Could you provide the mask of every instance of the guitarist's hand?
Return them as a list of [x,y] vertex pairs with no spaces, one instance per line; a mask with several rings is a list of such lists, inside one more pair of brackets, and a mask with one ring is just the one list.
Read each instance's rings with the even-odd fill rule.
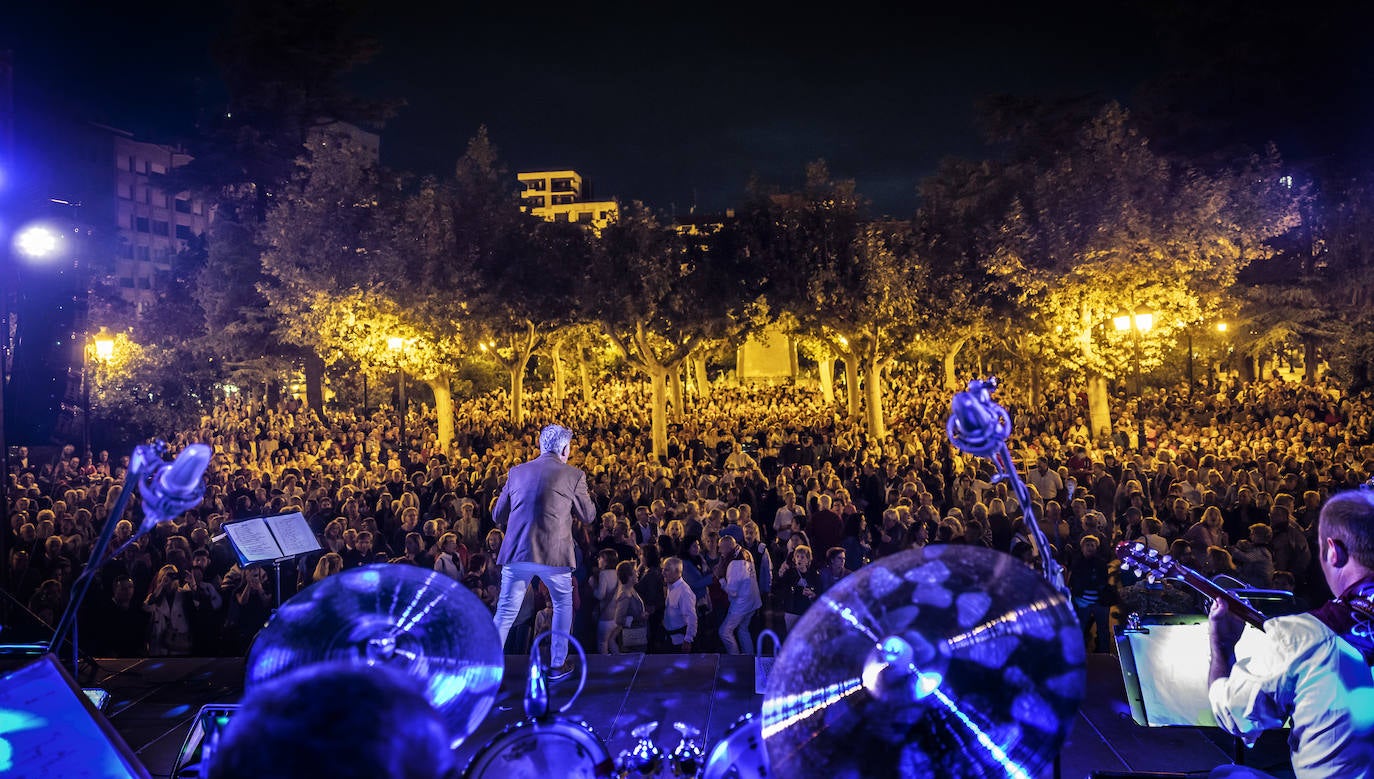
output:
[[1213,646],[1224,648],[1228,651],[1233,650],[1239,640],[1244,629],[1245,623],[1241,618],[1232,614],[1225,600],[1219,598],[1213,600],[1209,613],[1210,633]]

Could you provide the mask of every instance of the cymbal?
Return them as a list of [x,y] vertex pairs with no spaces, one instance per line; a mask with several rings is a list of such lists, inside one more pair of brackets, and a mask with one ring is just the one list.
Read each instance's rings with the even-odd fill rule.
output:
[[805,613],[788,636],[769,675],[763,703],[761,728],[773,775],[803,777],[1001,777],[1032,779],[1054,760],[1083,698],[1087,676],[1083,635],[1070,603],[1042,577],[1015,557],[981,547],[943,544],[913,549],[879,559],[840,580]]
[[472,592],[442,573],[406,564],[373,564],[335,574],[313,584],[282,604],[253,642],[247,662],[245,689],[301,667],[327,662],[344,662],[386,667],[414,678],[448,723],[455,747],[481,724],[498,694],[504,668],[502,649],[490,611]]

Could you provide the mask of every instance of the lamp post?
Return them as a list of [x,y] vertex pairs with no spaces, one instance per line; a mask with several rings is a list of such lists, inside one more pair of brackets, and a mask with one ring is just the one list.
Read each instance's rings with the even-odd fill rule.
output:
[[[1209,361],[1209,389],[1218,386],[1219,380],[1217,375],[1219,367],[1220,360],[1215,364]],[[1228,322],[1222,321],[1217,323],[1216,328],[1217,333],[1224,339],[1229,329]]]
[[89,376],[90,356],[93,354],[97,363],[103,366],[108,364],[113,355],[114,338],[103,325],[99,331],[91,336],[90,342],[83,351],[82,390],[83,398],[83,449],[88,462],[93,462],[90,438],[90,420],[91,408],[90,397],[91,381]]
[[399,415],[399,428],[400,438],[398,450],[402,469],[408,475],[405,460],[407,454],[408,442],[406,436],[406,422],[407,408],[405,374],[403,364],[399,358],[403,355],[405,347],[405,338],[392,336],[388,338],[388,349],[398,354],[398,383],[399,397],[398,401]]
[[[1193,395],[1195,385],[1194,370],[1194,355],[1192,333],[1191,327],[1186,330],[1187,340],[1187,363],[1188,393],[1190,401]],[[1222,321],[1217,323],[1215,327],[1216,331],[1220,335],[1224,335],[1228,330],[1228,322]],[[1206,385],[1210,389],[1212,385],[1210,378]]]
[[1143,396],[1143,380],[1141,371],[1142,351],[1142,334],[1153,328],[1153,313],[1147,310],[1137,309],[1134,313],[1122,314],[1112,318],[1117,332],[1131,331],[1133,340],[1133,360],[1137,394],[1138,439],[1137,450],[1143,450],[1146,443],[1146,435]]
[[[17,277],[17,265],[8,260],[13,256],[33,262],[50,260],[60,249],[60,235],[56,230],[40,224],[31,224],[14,233],[11,241],[0,242],[0,276],[0,505],[5,508],[4,522],[8,523],[10,464],[5,420],[6,416],[5,398],[8,382],[8,364],[11,344],[10,297],[16,285],[12,283]],[[11,528],[0,529],[0,576],[8,577],[9,550],[7,542]]]

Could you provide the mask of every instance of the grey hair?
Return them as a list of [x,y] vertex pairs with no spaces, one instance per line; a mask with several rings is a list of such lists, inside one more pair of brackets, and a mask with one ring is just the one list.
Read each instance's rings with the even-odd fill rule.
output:
[[555,454],[561,454],[565,448],[569,446],[573,435],[571,430],[560,425],[552,424],[541,429],[539,440],[541,452],[551,452]]

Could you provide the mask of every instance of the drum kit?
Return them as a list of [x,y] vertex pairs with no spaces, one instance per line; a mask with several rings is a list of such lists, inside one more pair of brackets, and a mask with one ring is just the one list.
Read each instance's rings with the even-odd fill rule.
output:
[[[633,746],[614,756],[592,727],[570,713],[587,680],[584,655],[577,690],[559,707],[550,705],[538,647],[551,633],[537,637],[525,690],[525,718],[507,727],[474,753],[461,776],[465,779],[700,777],[704,779],[756,779],[760,777],[1036,777],[1054,759],[1085,691],[1085,659],[1081,635],[1070,605],[1028,566],[1011,556],[978,547],[935,545],[883,557],[838,582],[798,621],[777,653],[759,713],[741,716],[708,751],[697,728],[674,722],[680,741],[668,751],[655,744],[658,721],[632,727]],[[504,671],[501,647],[488,610],[476,596],[447,576],[411,566],[378,564],[328,577],[284,603],[258,636],[247,660],[246,689],[308,664],[343,661],[388,667],[415,678],[449,725],[455,748],[476,731],[494,704]],[[569,647],[582,656],[583,649],[569,636]]]

